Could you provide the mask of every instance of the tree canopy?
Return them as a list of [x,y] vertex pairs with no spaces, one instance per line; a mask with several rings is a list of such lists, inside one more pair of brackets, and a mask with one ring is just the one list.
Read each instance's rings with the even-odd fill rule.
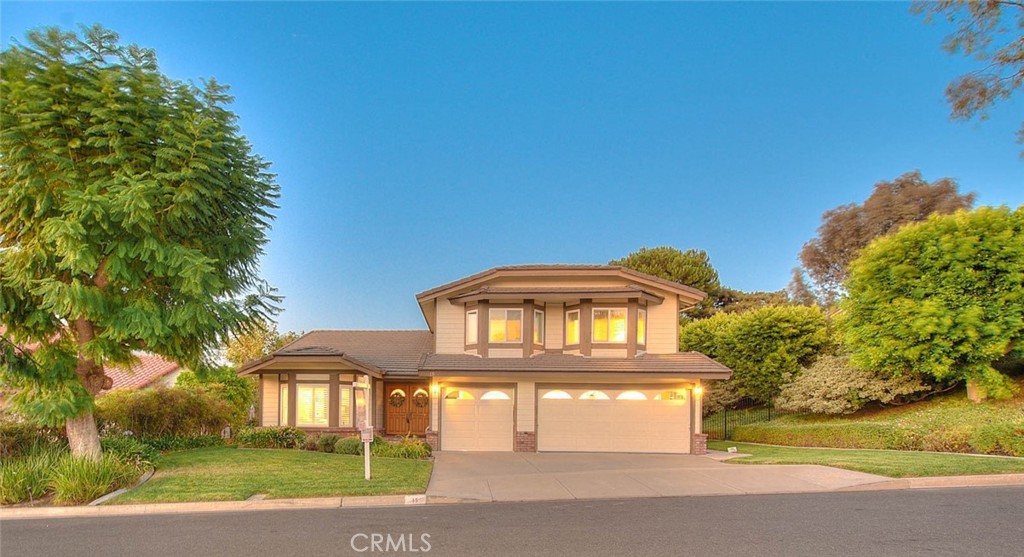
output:
[[230,338],[226,345],[226,358],[232,365],[239,367],[251,361],[259,359],[270,354],[293,340],[297,339],[300,335],[294,332],[279,333],[274,322],[260,322],[247,330]]
[[[1024,2],[1017,0],[917,0],[914,10],[925,15],[927,22],[941,16],[956,25],[956,30],[944,39],[943,48],[948,52],[974,58],[979,62],[979,69],[957,78],[946,87],[946,96],[951,106],[953,118],[964,120],[977,116],[986,120],[990,108],[1000,101],[1010,98],[1015,92],[1024,88]],[[1024,143],[1024,122],[1018,132],[1018,143]]]
[[734,371],[733,378],[729,381],[738,395],[765,402],[774,397],[789,377],[799,372],[802,366],[807,365],[828,342],[824,315],[818,307],[793,306],[770,306],[741,313],[718,313],[709,318],[687,323],[680,328],[680,349],[686,351],[699,351],[714,358]]
[[673,247],[663,246],[652,248],[641,248],[621,259],[610,261],[609,265],[617,265],[692,287],[706,292],[709,296],[705,301],[687,312],[690,316],[705,313],[714,305],[715,297],[720,287],[718,273],[711,264],[710,258],[704,250],[689,249],[685,252]]
[[915,373],[944,382],[966,379],[979,382],[993,397],[1008,394],[1006,379],[991,366],[993,362],[1009,353],[1024,335],[1024,206],[1017,209],[983,207],[971,212],[963,211],[950,215],[935,215],[922,223],[914,224],[872,242],[852,264],[847,299],[843,302],[845,341],[855,365],[896,376]]
[[268,319],[278,299],[258,275],[258,264],[279,190],[267,162],[256,154],[239,129],[236,116],[225,107],[232,101],[225,86],[211,80],[200,86],[168,78],[160,72],[153,50],[119,43],[118,34],[97,26],[75,33],[53,28],[28,33],[26,44],[15,43],[0,54],[0,184],[0,320],[14,343],[37,343],[32,356],[39,366],[2,366],[3,381],[18,391],[11,399],[16,408],[43,424],[66,423],[73,453],[99,457],[99,446],[92,412],[94,396],[111,384],[102,367],[107,363],[130,365],[135,349],[158,353],[201,373],[211,364],[215,348],[231,333],[241,331],[255,319]]
[[862,204],[853,203],[837,207],[824,213],[816,236],[805,244],[800,254],[801,263],[818,290],[818,296],[825,305],[831,304],[842,291],[842,283],[848,277],[848,265],[873,238],[887,234],[908,223],[921,221],[934,213],[950,213],[973,206],[974,193],[959,195],[957,182],[949,178],[943,178],[930,183],[924,180],[918,170],[903,175],[890,182],[884,181],[876,184],[872,193]]

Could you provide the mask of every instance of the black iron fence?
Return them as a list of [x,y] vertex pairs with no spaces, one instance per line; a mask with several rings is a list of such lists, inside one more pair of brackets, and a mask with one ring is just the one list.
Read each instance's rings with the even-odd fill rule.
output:
[[771,401],[767,403],[750,400],[743,400],[732,408],[727,408],[704,417],[703,422],[703,431],[711,440],[733,440],[732,436],[736,427],[743,425],[760,422],[770,421],[778,415]]

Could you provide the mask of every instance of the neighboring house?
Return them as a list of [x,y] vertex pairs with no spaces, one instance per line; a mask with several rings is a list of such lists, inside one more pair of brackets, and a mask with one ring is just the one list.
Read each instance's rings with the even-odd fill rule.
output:
[[109,365],[104,368],[105,374],[113,379],[111,390],[124,389],[140,389],[152,387],[173,387],[176,383],[178,377],[183,369],[180,365],[161,356],[148,353],[135,353],[138,362],[127,368]]
[[260,423],[266,426],[289,425],[313,431],[354,432],[365,423],[368,405],[374,428],[387,435],[423,435],[436,449],[476,451],[558,451],[704,453],[707,437],[701,433],[701,381],[730,378],[732,371],[703,354],[678,352],[679,313],[706,297],[696,289],[617,266],[589,265],[532,265],[495,268],[421,293],[417,297],[428,331],[312,331],[261,360],[245,364],[238,373],[260,377]]

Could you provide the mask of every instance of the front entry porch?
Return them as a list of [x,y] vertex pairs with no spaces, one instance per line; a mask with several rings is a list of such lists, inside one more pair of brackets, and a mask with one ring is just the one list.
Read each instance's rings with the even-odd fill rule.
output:
[[430,421],[430,395],[428,383],[404,382],[384,382],[384,434],[389,435],[403,436],[407,435],[424,436]]

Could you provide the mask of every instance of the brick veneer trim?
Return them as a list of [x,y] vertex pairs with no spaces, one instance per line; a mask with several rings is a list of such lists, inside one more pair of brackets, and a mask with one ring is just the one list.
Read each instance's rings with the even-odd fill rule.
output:
[[517,431],[515,434],[514,445],[514,452],[537,452],[536,433],[534,432],[521,432]]
[[693,437],[691,450],[691,454],[698,455],[703,455],[707,454],[707,434],[694,434]]

